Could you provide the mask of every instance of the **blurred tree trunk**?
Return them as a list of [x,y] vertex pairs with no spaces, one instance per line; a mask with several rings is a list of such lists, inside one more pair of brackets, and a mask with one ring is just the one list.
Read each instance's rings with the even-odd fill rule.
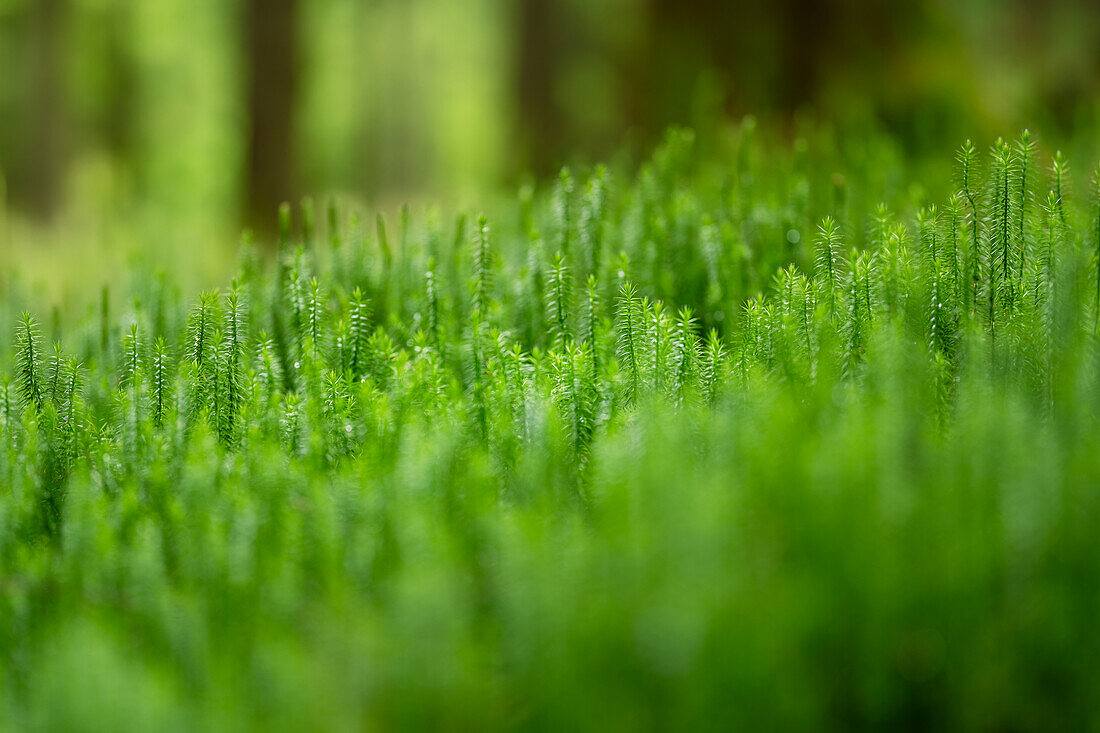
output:
[[558,162],[565,135],[563,128],[565,119],[554,95],[554,86],[560,63],[560,11],[555,7],[559,0],[519,0],[515,91],[518,107],[519,138],[525,153],[526,165],[540,175],[546,174]]
[[781,4],[780,21],[785,41],[782,51],[783,62],[779,76],[779,87],[776,101],[780,109],[791,111],[809,102],[820,85],[822,69],[826,60],[826,45],[831,39],[831,20],[837,8],[828,8],[829,0],[786,0]]
[[728,101],[745,111],[772,108],[791,111],[809,102],[819,82],[832,13],[829,7],[831,0],[783,0],[767,5],[732,9],[728,0],[650,0],[648,59],[641,93],[651,100],[643,113],[651,130],[676,121],[690,108],[697,73],[708,68],[720,73],[734,98]]
[[110,5],[103,19],[107,41],[107,64],[110,80],[101,132],[116,163],[125,169],[127,174],[132,174],[134,165],[134,132],[137,115],[137,78],[130,37],[131,28],[130,5],[123,0],[117,0]]
[[271,232],[274,228],[278,204],[295,196],[294,136],[294,118],[298,87],[298,41],[297,34],[298,0],[248,0],[244,20],[247,43],[248,101],[249,125],[246,216],[249,224],[260,232]]
[[63,50],[61,42],[65,12],[65,0],[34,0],[30,6],[24,98],[27,102],[27,114],[24,120],[25,145],[18,151],[11,182],[13,197],[31,215],[40,219],[48,219],[55,213],[60,201],[65,159],[64,123],[66,111],[63,71]]

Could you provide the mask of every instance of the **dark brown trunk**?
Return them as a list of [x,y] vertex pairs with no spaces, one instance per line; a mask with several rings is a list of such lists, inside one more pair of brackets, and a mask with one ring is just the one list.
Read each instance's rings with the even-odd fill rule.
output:
[[559,60],[559,19],[555,10],[556,0],[520,0],[517,41],[516,85],[517,113],[521,146],[526,152],[526,165],[542,176],[558,163],[564,134],[562,127],[564,121],[554,97],[554,84]]
[[130,35],[131,22],[129,5],[115,4],[109,8],[104,19],[107,38],[107,65],[110,70],[111,83],[109,87],[106,107],[101,122],[103,136],[116,164],[129,168],[134,165],[134,121],[137,115],[137,79],[135,65],[130,49]]
[[246,217],[253,228],[266,234],[274,230],[278,205],[295,197],[294,132],[293,122],[298,88],[297,0],[247,0],[244,32],[247,38],[248,112],[248,152]]
[[65,142],[63,138],[65,114],[64,82],[61,63],[62,57],[60,44],[65,12],[64,0],[36,0],[30,4],[30,11],[24,98],[28,102],[22,149],[17,151],[11,182],[12,196],[16,203],[23,206],[30,215],[45,220],[53,216],[60,202],[61,180],[64,174]]
[[781,24],[785,31],[785,46],[782,50],[784,62],[781,66],[777,104],[781,109],[794,110],[810,101],[819,84],[822,65],[825,60],[823,43],[829,36],[832,13],[824,0],[787,0],[782,6]]

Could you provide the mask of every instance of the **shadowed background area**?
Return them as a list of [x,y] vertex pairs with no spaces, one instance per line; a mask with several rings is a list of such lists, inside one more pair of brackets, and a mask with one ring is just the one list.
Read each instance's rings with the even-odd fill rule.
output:
[[1100,12],[1096,3],[974,0],[779,0],[771,3],[665,0],[16,0],[0,0],[0,192],[10,220],[51,224],[78,210],[101,219],[140,209],[163,222],[200,221],[223,233],[245,224],[269,232],[279,201],[340,192],[380,203],[452,196],[515,183],[526,171],[543,177],[566,161],[586,162],[624,150],[628,155],[646,150],[670,122],[705,128],[720,113],[761,115],[782,131],[798,113],[838,125],[855,119],[883,126],[915,155],[971,136],[1011,134],[1026,124],[1052,132],[1095,128],[1100,57],[1095,48]]

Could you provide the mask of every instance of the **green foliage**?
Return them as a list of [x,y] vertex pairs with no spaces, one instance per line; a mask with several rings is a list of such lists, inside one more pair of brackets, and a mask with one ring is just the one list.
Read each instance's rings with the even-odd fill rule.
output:
[[42,371],[38,327],[31,315],[25,312],[21,317],[16,336],[16,380],[22,405],[37,412],[42,410],[44,399],[44,390],[42,382]]
[[490,258],[491,254],[489,238],[489,229],[486,217],[480,214],[477,221],[477,229],[475,235],[475,244],[473,262],[474,285],[471,305],[476,319],[480,321],[486,315],[489,294],[492,284],[491,262]]
[[163,427],[165,416],[169,408],[172,397],[168,374],[169,364],[169,359],[165,342],[163,338],[158,337],[154,345],[152,358],[151,375],[153,396],[152,397],[152,417],[155,428]]
[[[290,207],[280,210],[279,250],[267,266],[248,255],[228,291],[203,293],[189,307],[163,295],[172,281],[136,278],[133,311],[112,315],[108,299],[44,354],[34,318],[5,301],[0,316],[15,334],[0,363],[0,708],[18,728],[112,727],[120,719],[145,727],[215,730],[384,728],[693,729],[1088,728],[1095,715],[1095,596],[1100,520],[1100,369],[1100,198],[1072,199],[1064,156],[1045,171],[1031,135],[994,146],[980,172],[976,146],[962,146],[957,191],[933,205],[924,195],[892,201],[866,175],[842,182],[815,174],[808,149],[779,165],[762,165],[752,124],[740,126],[734,176],[705,165],[689,132],[675,131],[633,179],[598,169],[587,177],[565,172],[545,191],[529,191],[468,233],[460,215],[453,233],[404,211],[391,243],[379,217],[373,235],[328,209],[329,248],[308,219],[296,241]],[[123,693],[88,677],[87,664],[127,684]]]
[[227,446],[234,445],[237,435],[239,418],[242,411],[248,386],[243,365],[245,343],[246,313],[242,294],[234,282],[234,288],[226,295],[225,321],[218,363],[221,371],[216,383],[221,391],[216,400],[219,409],[215,415],[217,431],[222,442]]
[[619,305],[616,314],[616,327],[618,334],[617,357],[627,371],[627,378],[624,385],[627,402],[635,400],[643,386],[641,350],[643,346],[642,342],[640,304],[635,287],[630,283],[623,283],[619,295]]
[[550,269],[547,290],[547,321],[554,347],[560,351],[564,349],[565,345],[572,340],[571,313],[571,293],[573,281],[563,254],[559,251],[555,256]]
[[840,237],[837,224],[831,217],[826,217],[822,222],[819,228],[815,274],[824,294],[823,300],[827,305],[831,318],[837,318],[837,297],[841,289],[841,285],[843,262],[840,250]]

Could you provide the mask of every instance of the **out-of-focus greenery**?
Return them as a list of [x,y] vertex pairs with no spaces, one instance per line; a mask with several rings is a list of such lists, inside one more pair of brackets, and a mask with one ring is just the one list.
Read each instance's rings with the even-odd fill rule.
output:
[[[285,150],[260,149],[258,156],[288,161],[286,199],[337,192],[367,197],[386,206],[444,196],[467,199],[540,165],[543,176],[564,164],[600,160],[631,142],[633,152],[649,149],[667,124],[690,124],[704,136],[704,121],[721,108],[737,117],[749,112],[788,131],[800,110],[813,110],[820,123],[883,125],[911,155],[929,156],[969,134],[991,138],[1003,130],[1037,126],[1056,136],[1086,138],[1095,131],[1100,74],[1092,45],[1100,24],[1095,3],[1055,0],[1037,8],[1027,0],[905,0],[887,4],[865,0],[797,0],[764,4],[698,0],[193,0],[0,0],[0,168],[12,217],[93,213],[97,221],[132,220],[135,208],[171,227],[212,227],[223,239],[248,219],[250,125],[273,126],[283,114],[249,101],[249,79],[289,53],[292,134]],[[286,14],[296,46],[250,56],[248,41],[258,16]]]
[[49,730],[458,728],[606,729],[1085,729],[1097,716],[1097,615],[1100,359],[1100,198],[1028,137],[959,154],[957,186],[921,186],[890,138],[807,133],[788,148],[746,119],[723,142],[703,150],[691,133],[674,130],[636,176],[614,169],[564,171],[555,183],[488,208],[489,218],[405,213],[375,220],[325,208],[305,218],[286,209],[272,264],[246,242],[230,288],[193,297],[170,276],[145,273],[117,285],[82,319],[19,313],[37,297],[14,281],[0,307],[0,374],[0,726]]

